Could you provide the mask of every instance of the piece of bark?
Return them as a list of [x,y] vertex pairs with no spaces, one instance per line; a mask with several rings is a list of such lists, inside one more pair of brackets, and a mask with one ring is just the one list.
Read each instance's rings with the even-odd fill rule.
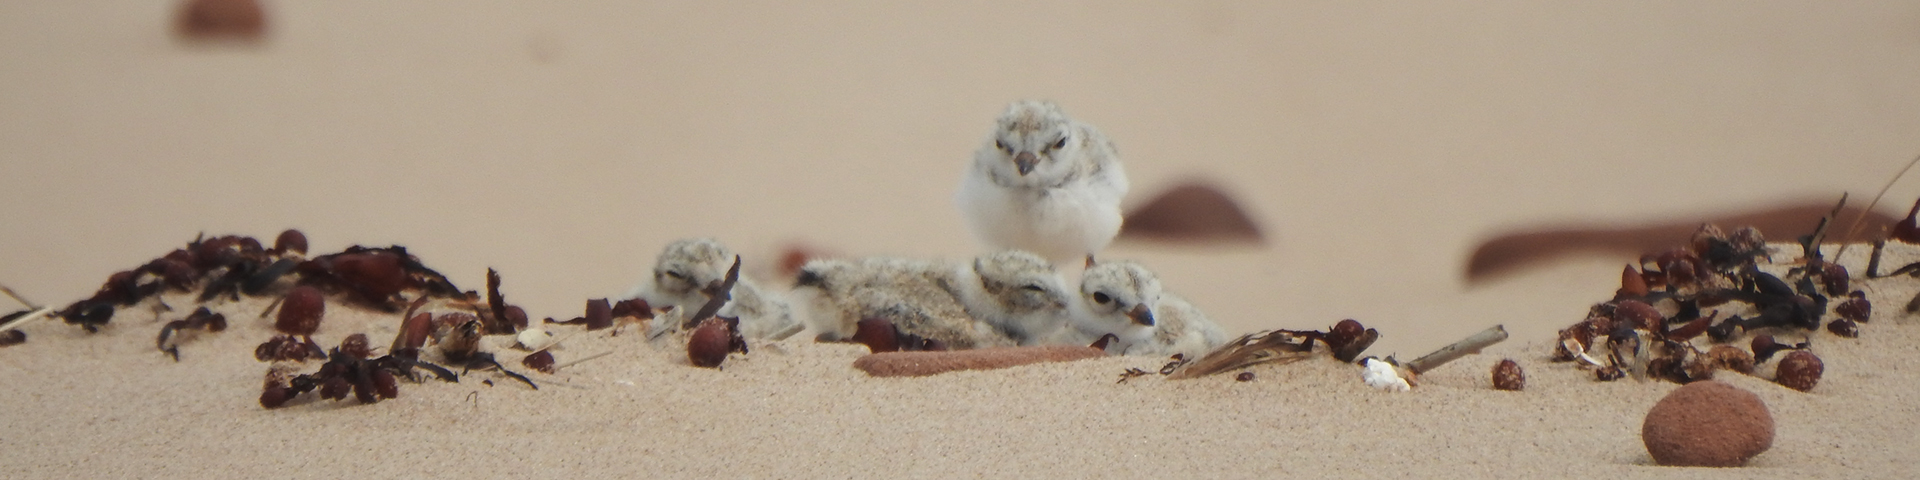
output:
[[1105,352],[1090,347],[1076,346],[1031,346],[1027,347],[1008,347],[950,351],[905,351],[876,353],[863,356],[854,362],[854,367],[876,377],[925,376],[960,370],[987,370],[1005,368],[1036,363],[1072,361],[1106,356]]

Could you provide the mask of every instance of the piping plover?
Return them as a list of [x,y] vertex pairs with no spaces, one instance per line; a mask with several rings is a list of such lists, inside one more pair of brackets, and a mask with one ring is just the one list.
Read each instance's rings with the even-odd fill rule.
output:
[[972,233],[993,249],[1019,249],[1031,251],[1055,261],[1079,260],[1098,252],[1110,243],[1122,225],[1120,202],[1130,186],[1112,142],[1091,125],[1070,119],[1052,102],[1022,101],[1012,103],[997,120],[994,130],[967,167],[955,198]]
[[1069,328],[1053,340],[1062,343],[1090,342],[1106,334],[1117,335],[1119,343],[1108,348],[1130,355],[1161,355],[1182,354],[1188,359],[1198,358],[1226,341],[1225,332],[1190,303],[1172,293],[1164,292],[1156,276],[1139,264],[1123,261],[1107,261],[1090,266],[1082,276],[1081,295]]
[[[708,300],[702,289],[720,283],[737,257],[714,238],[679,239],[665,247],[658,258],[651,277],[637,285],[621,298],[641,298],[654,308],[665,309],[678,308],[687,313],[701,308]],[[740,319],[740,329],[743,336],[758,339],[780,339],[799,331],[801,325],[793,316],[787,303],[775,292],[762,289],[747,278],[741,277],[730,291],[731,298],[717,315]],[[655,320],[649,330],[649,337],[654,338],[664,331],[679,328],[679,321]]]
[[1011,346],[1015,343],[984,322],[974,321],[954,293],[955,267],[941,262],[876,257],[853,260],[815,260],[802,267],[791,297],[810,331],[821,341],[840,341],[852,338],[859,320],[877,317],[891,321],[897,331],[939,341],[954,350],[996,346]]
[[1017,250],[1008,250],[982,256],[956,269],[955,292],[969,314],[975,319],[989,324],[1020,345],[1033,345],[1043,343],[1058,330],[1065,326],[1069,312],[1068,304],[1073,298],[1052,265],[1036,254]]

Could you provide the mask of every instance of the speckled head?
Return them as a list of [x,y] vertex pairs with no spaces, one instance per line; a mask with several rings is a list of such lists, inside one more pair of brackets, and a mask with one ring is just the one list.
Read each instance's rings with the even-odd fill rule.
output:
[[973,269],[980,279],[983,289],[1013,313],[1023,313],[1045,311],[1063,311],[1069,298],[1051,263],[1036,254],[1018,250],[1008,250],[980,257],[973,262]]
[[1023,100],[1012,103],[998,119],[992,135],[975,158],[988,167],[997,181],[1019,183],[1024,179],[1049,179],[1065,175],[1073,169],[1072,162],[1065,161],[1066,153],[1077,150],[1080,140],[1074,138],[1073,123],[1054,103],[1042,101]]
[[659,256],[654,271],[655,287],[663,293],[674,295],[689,295],[707,285],[721,280],[732,263],[733,255],[727,248],[715,240],[707,238],[678,240],[668,245]]
[[1081,294],[1089,311],[1101,319],[1121,323],[1130,322],[1135,325],[1146,326],[1155,325],[1151,311],[1158,302],[1162,292],[1161,284],[1153,273],[1137,263],[1122,261],[1110,261],[1095,264],[1087,269],[1082,276]]

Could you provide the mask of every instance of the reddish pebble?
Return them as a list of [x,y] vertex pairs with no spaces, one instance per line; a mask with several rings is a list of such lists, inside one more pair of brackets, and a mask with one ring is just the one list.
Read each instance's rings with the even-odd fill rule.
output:
[[1775,381],[1784,386],[1804,392],[1809,391],[1816,386],[1824,370],[1823,363],[1817,356],[1808,351],[1800,350],[1788,354],[1780,362],[1776,369]]
[[716,318],[709,318],[701,323],[691,334],[687,348],[689,361],[696,366],[712,368],[717,368],[727,357],[731,349],[731,334],[728,330],[725,322]]
[[325,304],[324,296],[316,287],[303,285],[292,288],[282,302],[275,325],[276,329],[284,333],[295,335],[312,335],[317,329],[324,314]]
[[1525,385],[1525,378],[1522,370],[1516,362],[1510,359],[1504,359],[1492,369],[1492,383],[1494,388],[1498,390],[1515,391],[1523,390]]
[[1255,379],[1255,374],[1252,372],[1242,372],[1235,377],[1236,381],[1245,382],[1249,382]]
[[1671,466],[1736,467],[1770,448],[1774,433],[1774,423],[1766,406],[1757,395],[1722,382],[1709,380],[1690,383],[1678,388],[1655,404],[1645,418],[1642,430],[1643,443],[1657,464]]

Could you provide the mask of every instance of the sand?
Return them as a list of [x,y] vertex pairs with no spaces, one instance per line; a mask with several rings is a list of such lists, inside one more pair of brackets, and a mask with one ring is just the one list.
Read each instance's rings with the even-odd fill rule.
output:
[[[1689,471],[1653,466],[1637,435],[1646,410],[1677,384],[1629,379],[1603,384],[1572,364],[1546,362],[1551,338],[1517,338],[1427,373],[1412,392],[1392,393],[1364,387],[1357,368],[1322,356],[1291,364],[1253,366],[1254,381],[1236,382],[1233,373],[1172,381],[1152,375],[1116,382],[1127,369],[1159,370],[1162,358],[1117,357],[910,378],[872,378],[851,367],[865,347],[797,341],[753,344],[751,354],[732,356],[719,370],[693,367],[672,341],[646,345],[636,323],[590,333],[571,326],[552,326],[564,342],[553,351],[559,362],[612,352],[548,375],[521,368],[510,336],[488,337],[482,347],[535,380],[538,391],[493,372],[469,372],[457,383],[402,383],[399,397],[370,405],[316,399],[312,392],[275,411],[256,404],[266,366],[252,358],[253,346],[271,336],[271,320],[258,318],[265,297],[220,305],[233,327],[222,333],[199,333],[181,344],[178,364],[153,348],[159,325],[147,304],[125,309],[97,335],[53,321],[30,324],[28,343],[0,350],[0,403],[9,407],[1,451],[10,474],[27,477],[337,476],[447,476],[894,477],[972,476],[1237,477],[1253,476],[1485,478],[1729,476],[1742,478],[1884,476],[1904,471],[1920,453],[1911,436],[1920,426],[1920,325],[1897,308],[1920,284],[1904,277],[1863,282],[1877,308],[1857,340],[1816,332],[1811,339],[1828,372],[1813,393],[1797,392],[1755,377],[1722,371],[1716,378],[1759,394],[1779,424],[1775,446],[1741,470]],[[399,316],[335,304],[316,337],[329,347],[351,332],[367,332],[379,347],[393,337]],[[1487,372],[1501,358],[1516,358],[1527,372],[1526,390],[1493,391]],[[1920,258],[1920,249],[1898,248],[1888,259],[1896,265]],[[1865,249],[1854,249],[1843,263],[1859,269]],[[171,295],[167,303],[187,306],[191,299]]]
[[[1543,363],[1545,342],[1611,292],[1625,256],[1583,256],[1472,286],[1461,280],[1473,247],[1490,236],[1535,225],[1673,223],[1853,192],[1857,206],[1915,154],[1920,73],[1914,2],[1502,4],[1220,3],[1110,4],[1012,2],[941,5],[756,5],[650,2],[408,4],[267,1],[268,33],[256,46],[183,44],[171,36],[175,2],[7,2],[0,19],[0,280],[36,301],[60,305],[86,296],[106,277],[207,233],[270,237],[285,227],[305,229],[316,251],[400,243],[469,289],[498,267],[509,295],[536,317],[576,315],[583,299],[619,294],[644,275],[661,246],[680,237],[718,236],[764,273],[783,245],[802,242],[845,254],[964,258],[977,252],[949,201],[963,163],[1008,100],[1048,97],[1116,139],[1135,187],[1128,204],[1191,178],[1211,180],[1235,196],[1268,235],[1268,244],[1228,247],[1122,242],[1110,255],[1140,260],[1234,334],[1269,328],[1321,328],[1352,317],[1384,332],[1373,353],[1413,356],[1500,322],[1514,339],[1433,373],[1407,395],[1364,390],[1355,369],[1323,360],[1254,369],[1258,380],[1114,381],[1125,368],[1157,369],[1159,361],[1121,358],[912,379],[871,380],[851,369],[854,347],[804,344],[759,348],[719,372],[683,366],[678,353],[587,333],[555,351],[562,361],[612,349],[616,354],[536,378],[540,392],[479,373],[456,385],[402,385],[401,398],[368,406],[317,402],[266,412],[254,403],[263,366],[247,353],[268,334],[237,305],[233,330],[184,344],[178,365],[154,350],[152,315],[124,316],[98,336],[52,322],[28,326],[29,343],[0,350],[0,462],[17,476],[538,475],[653,473],[772,477],[1103,474],[1121,476],[1618,477],[1700,474],[1650,467],[1636,437],[1640,414],[1672,384],[1594,384],[1568,365]],[[1872,291],[1880,314],[1857,341],[1817,336],[1829,377],[1809,395],[1734,376],[1775,408],[1780,440],[1751,467],[1719,476],[1889,476],[1915,459],[1914,323],[1896,312],[1912,291],[1883,280]],[[1485,370],[1503,355],[1521,360],[1529,375],[1527,392],[1491,392]],[[1879,210],[1897,214],[1920,190],[1911,180],[1897,185]],[[320,337],[332,345],[357,321],[342,307]],[[393,318],[360,318],[381,345]]]

